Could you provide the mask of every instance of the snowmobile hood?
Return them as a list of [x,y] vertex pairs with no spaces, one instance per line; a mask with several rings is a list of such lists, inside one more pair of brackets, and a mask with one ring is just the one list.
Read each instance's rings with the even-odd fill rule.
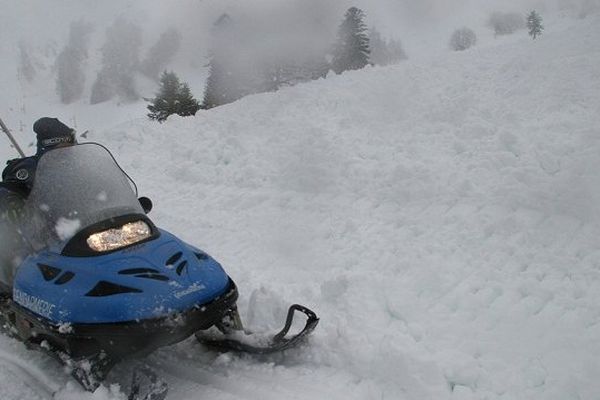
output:
[[13,287],[13,298],[16,303],[43,318],[57,324],[93,324],[135,321],[166,316],[208,303],[227,290],[229,278],[218,262],[200,250],[185,243],[162,229],[158,238],[150,241],[108,254],[91,257],[68,257],[46,250],[27,258],[19,269]]

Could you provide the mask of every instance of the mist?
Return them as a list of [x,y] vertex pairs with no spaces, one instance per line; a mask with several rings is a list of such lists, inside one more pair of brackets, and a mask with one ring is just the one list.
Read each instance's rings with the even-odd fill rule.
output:
[[[238,44],[229,50],[236,68],[256,69],[256,62],[248,60],[247,55],[253,53],[255,59],[269,58],[271,63],[289,63],[327,53],[336,39],[336,32],[346,9],[354,5],[365,11],[367,27],[376,29],[384,38],[400,41],[410,60],[448,52],[448,39],[453,30],[465,26],[474,30],[479,35],[493,35],[486,24],[490,14],[495,11],[524,14],[534,8],[543,13],[565,14],[580,17],[590,10],[599,9],[600,0],[455,0],[451,1],[437,0],[414,1],[408,0],[267,0],[242,2],[233,0],[179,0],[173,1],[151,0],[106,1],[82,0],[65,0],[58,2],[39,0],[3,1],[4,14],[0,15],[0,56],[4,67],[0,82],[7,93],[17,93],[17,96],[0,98],[0,116],[30,148],[33,138],[30,127],[37,118],[46,114],[60,117],[76,125],[83,125],[85,129],[100,128],[101,123],[90,105],[90,91],[103,67],[103,47],[106,43],[108,30],[117,20],[123,20],[137,27],[141,35],[138,59],[140,63],[163,34],[170,30],[181,39],[176,52],[162,64],[152,68],[174,70],[191,88],[196,97],[202,97],[208,76],[211,53],[215,47],[213,31],[215,21],[223,14],[229,15],[236,25]],[[91,31],[80,74],[82,97],[71,104],[60,104],[56,91],[57,59],[69,41],[70,27],[73,22],[85,23]],[[104,114],[115,113],[114,107],[131,101],[153,96],[157,89],[157,80],[139,75],[129,77],[135,88],[126,96],[107,96],[114,103],[98,104]],[[3,137],[0,156],[8,157],[8,141]],[[143,102],[138,102],[138,108],[143,110]]]
[[[419,30],[431,25],[459,21],[476,25],[480,24],[480,19],[493,11],[506,11],[525,12],[534,7],[540,11],[555,10],[577,13],[583,8],[599,4],[598,0],[428,0],[421,1],[403,0],[325,0],[321,1],[313,0],[264,0],[248,2],[229,0],[208,0],[204,1],[190,0],[163,1],[157,0],[132,0],[124,1],[112,0],[101,2],[90,0],[65,0],[58,2],[49,2],[41,0],[25,0],[14,2],[4,0],[10,13],[0,15],[1,31],[12,31],[20,38],[35,42],[63,39],[67,33],[69,24],[74,20],[85,19],[95,25],[100,33],[116,18],[123,17],[140,24],[147,39],[155,38],[160,31],[175,25],[189,41],[204,43],[202,35],[210,29],[210,25],[220,14],[227,13],[234,16],[267,20],[277,25],[277,20],[309,15],[316,20],[335,25],[340,21],[344,10],[351,6],[361,7],[367,15],[370,24],[377,25],[384,34],[392,35],[412,29]],[[285,32],[287,25],[282,24],[278,27]],[[7,42],[3,39],[2,47],[6,48]]]

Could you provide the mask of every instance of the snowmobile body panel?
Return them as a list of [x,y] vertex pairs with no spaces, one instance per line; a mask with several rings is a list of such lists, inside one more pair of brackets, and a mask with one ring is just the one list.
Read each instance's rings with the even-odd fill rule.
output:
[[52,324],[102,324],[155,319],[210,302],[228,289],[229,278],[218,262],[203,252],[185,243],[166,231],[161,230],[155,239],[107,254],[90,257],[69,257],[47,250],[29,256],[18,269],[13,285],[13,301]]
[[219,322],[230,308],[235,306],[238,296],[237,288],[234,282],[228,278],[226,290],[208,302],[196,304],[186,310],[178,311],[160,317],[141,320],[136,320],[114,323],[82,324],[55,324],[25,308],[8,298],[3,299],[2,313],[16,329],[19,338],[30,345],[41,345],[54,354],[63,354],[72,360],[91,359],[103,354],[114,362],[124,358],[144,356],[159,348],[180,342],[195,333],[209,328]]

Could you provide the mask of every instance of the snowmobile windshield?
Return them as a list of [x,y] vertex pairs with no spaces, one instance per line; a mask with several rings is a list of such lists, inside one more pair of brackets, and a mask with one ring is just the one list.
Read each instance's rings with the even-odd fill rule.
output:
[[24,227],[25,233],[35,250],[63,244],[80,231],[91,225],[108,219],[130,214],[145,214],[126,176],[106,149],[96,144],[80,144],[72,146],[54,149],[45,153],[39,160],[32,190],[27,200],[26,208],[27,222]]

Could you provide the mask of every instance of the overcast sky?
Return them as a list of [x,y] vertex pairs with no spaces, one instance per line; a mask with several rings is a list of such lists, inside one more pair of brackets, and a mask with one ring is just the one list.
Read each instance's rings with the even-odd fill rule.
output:
[[65,35],[69,22],[75,19],[84,18],[100,26],[110,24],[115,17],[122,16],[135,20],[144,25],[147,31],[160,30],[166,25],[175,25],[184,30],[193,31],[222,12],[243,13],[275,17],[279,13],[291,10],[311,10],[315,16],[328,20],[339,21],[344,10],[350,6],[355,5],[365,10],[369,19],[369,25],[377,25],[384,34],[398,35],[409,29],[421,29],[431,24],[451,22],[467,24],[472,23],[477,24],[481,18],[493,10],[524,12],[534,7],[542,11],[548,8],[564,7],[586,1],[599,1],[597,0],[353,0],[249,0],[245,1],[235,0],[55,0],[1,0],[3,10],[9,10],[0,16],[2,25],[18,31],[24,36],[56,36]]
[[[368,27],[375,27],[385,36],[401,40],[409,57],[417,60],[420,56],[447,51],[448,38],[454,29],[464,26],[474,29],[478,35],[493,35],[485,23],[491,11],[524,13],[534,8],[546,15],[556,15],[556,11],[576,15],[584,3],[600,6],[600,0],[280,0],[32,0],[0,0],[0,55],[2,62],[0,85],[5,95],[0,98],[2,114],[11,127],[25,126],[23,135],[31,135],[28,128],[34,119],[45,112],[54,115],[80,115],[68,107],[49,103],[56,102],[52,72],[54,60],[67,41],[70,22],[82,19],[92,23],[94,27],[90,49],[91,60],[88,71],[88,79],[92,80],[99,61],[99,50],[104,42],[106,30],[119,16],[140,24],[143,31],[145,48],[151,46],[163,31],[174,26],[183,34],[183,44],[176,67],[189,81],[197,94],[203,91],[209,30],[213,22],[224,12],[231,14],[234,19],[251,21],[272,35],[289,30],[294,26],[304,26],[306,22],[319,24],[329,31],[330,36],[325,42],[331,41],[346,9],[353,5],[365,10]],[[47,87],[29,87],[29,94],[16,79],[18,42],[24,42],[45,64]],[[0,141],[0,158],[13,153],[7,146],[7,140],[3,137]]]

